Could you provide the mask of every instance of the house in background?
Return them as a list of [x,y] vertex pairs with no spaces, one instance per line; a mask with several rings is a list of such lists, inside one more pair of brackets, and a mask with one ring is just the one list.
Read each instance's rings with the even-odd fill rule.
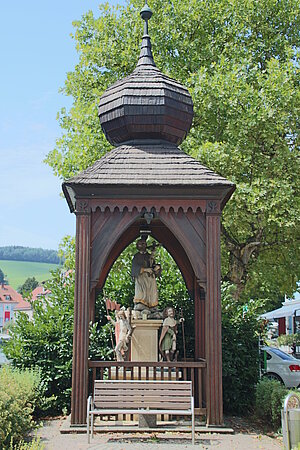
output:
[[31,296],[31,300],[34,301],[38,299],[47,298],[51,291],[45,288],[44,285],[39,285],[32,291]]
[[0,334],[2,331],[4,326],[10,322],[14,321],[16,314],[20,311],[26,312],[32,318],[32,309],[30,303],[24,300],[21,294],[16,291],[10,286],[3,283],[0,286]]
[[293,299],[287,299],[282,303],[282,307],[277,309],[261,315],[261,318],[265,319],[271,322],[275,321],[278,322],[278,335],[300,333],[300,292],[296,292]]
[[[33,312],[32,305],[28,301],[24,300],[21,294],[16,291],[10,286],[3,283],[0,286],[0,334],[1,334],[5,325],[10,322],[14,321],[18,313],[23,312],[27,314],[30,320],[31,320],[33,316]],[[42,285],[40,285],[33,290],[31,294],[31,300],[34,301],[40,299],[47,298],[51,291],[47,289]]]

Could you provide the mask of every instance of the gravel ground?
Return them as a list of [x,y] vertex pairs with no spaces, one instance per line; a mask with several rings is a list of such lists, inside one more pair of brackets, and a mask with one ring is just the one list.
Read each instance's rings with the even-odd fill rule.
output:
[[282,441],[263,434],[258,434],[250,429],[243,432],[238,431],[234,434],[203,434],[197,433],[195,447],[192,446],[190,434],[180,433],[161,433],[157,432],[149,434],[127,434],[123,433],[95,434],[92,442],[89,446],[86,434],[61,434],[59,430],[62,422],[62,419],[44,421],[44,426],[38,430],[36,434],[45,445],[45,450],[84,450],[86,449],[95,450],[171,450],[197,448],[203,450],[271,450],[276,450],[283,449]]

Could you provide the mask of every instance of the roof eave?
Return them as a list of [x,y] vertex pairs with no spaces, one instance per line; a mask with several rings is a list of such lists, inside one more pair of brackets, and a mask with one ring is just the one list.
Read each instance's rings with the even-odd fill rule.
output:
[[[66,182],[61,185],[71,213],[76,212],[76,200],[80,199],[123,198],[133,199],[136,198],[179,198],[185,200],[192,199],[219,199],[221,203],[221,211],[237,187],[232,182],[224,183],[212,183],[193,185],[150,185],[106,184],[83,184]],[[162,194],[162,187],[164,188]]]

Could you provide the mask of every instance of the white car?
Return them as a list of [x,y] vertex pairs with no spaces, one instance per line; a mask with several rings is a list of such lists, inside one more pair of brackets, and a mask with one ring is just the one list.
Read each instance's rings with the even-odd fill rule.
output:
[[279,381],[289,388],[295,388],[300,387],[300,360],[282,351],[277,348],[269,347],[261,347],[262,365],[262,376],[270,379],[274,379]]

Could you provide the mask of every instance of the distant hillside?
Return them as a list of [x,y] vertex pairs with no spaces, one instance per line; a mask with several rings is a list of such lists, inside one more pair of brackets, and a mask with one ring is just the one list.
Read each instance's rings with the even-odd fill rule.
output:
[[34,277],[40,282],[45,281],[51,277],[50,271],[57,269],[58,265],[45,263],[34,262],[16,261],[0,260],[0,269],[4,272],[5,278],[9,285],[16,289],[23,284],[28,277]]
[[18,246],[7,246],[5,247],[0,247],[0,260],[19,261],[35,262],[56,264],[60,264],[60,259],[57,252],[58,251],[39,248],[34,248]]

